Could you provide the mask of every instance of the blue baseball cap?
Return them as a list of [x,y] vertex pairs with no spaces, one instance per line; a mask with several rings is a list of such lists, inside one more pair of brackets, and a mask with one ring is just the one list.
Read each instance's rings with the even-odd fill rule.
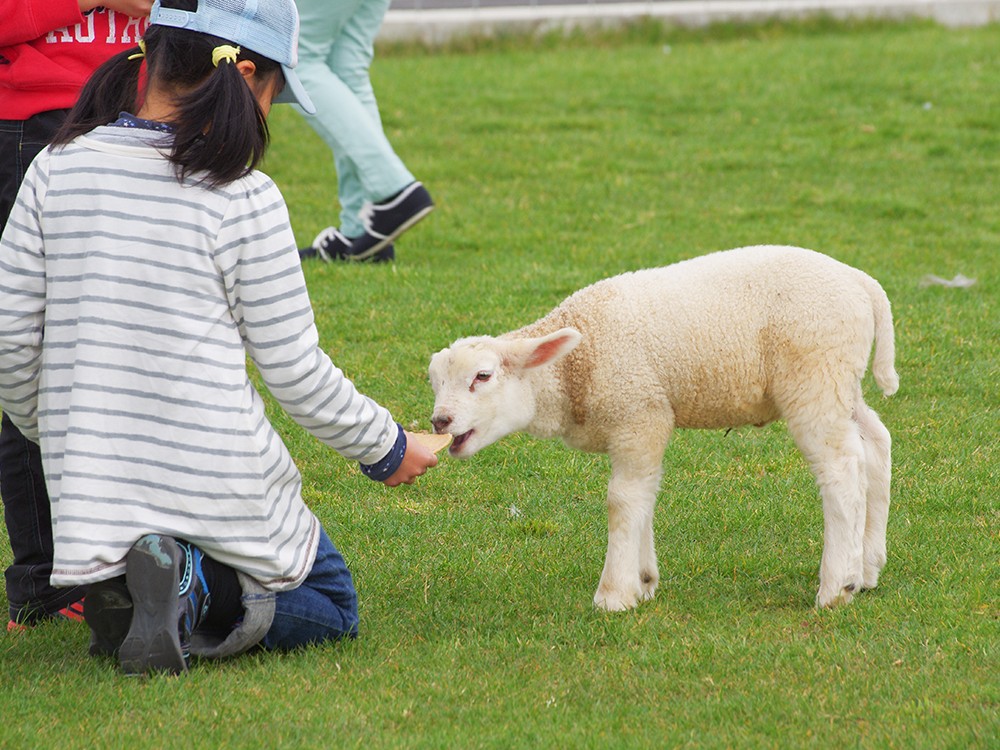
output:
[[296,74],[299,21],[298,11],[293,0],[198,0],[196,12],[162,7],[160,0],[156,0],[151,8],[150,24],[186,29],[222,38],[253,51],[280,64],[285,78],[285,87],[275,99],[275,103],[298,103],[307,114],[315,114],[315,107]]

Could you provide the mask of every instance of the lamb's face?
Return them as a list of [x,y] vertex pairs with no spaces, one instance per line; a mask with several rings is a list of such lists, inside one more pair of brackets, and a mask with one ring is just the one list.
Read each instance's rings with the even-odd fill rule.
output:
[[466,458],[503,437],[522,428],[530,421],[534,408],[534,399],[530,389],[526,388],[517,373],[505,365],[499,341],[488,337],[461,340],[432,356],[429,368],[429,379],[435,395],[432,423],[436,432],[448,432],[455,436],[448,452],[455,457]]

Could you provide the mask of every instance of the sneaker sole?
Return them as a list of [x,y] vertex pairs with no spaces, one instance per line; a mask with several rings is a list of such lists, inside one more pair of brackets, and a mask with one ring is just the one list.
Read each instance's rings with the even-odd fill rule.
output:
[[394,242],[398,237],[425,217],[434,209],[434,205],[430,205],[419,211],[398,227],[394,232],[382,239],[371,247],[358,254],[352,254],[348,256],[350,261],[354,262],[358,262],[366,260],[383,249],[388,245]]
[[130,627],[119,652],[121,668],[128,675],[141,675],[151,672],[186,673],[187,667],[181,648],[178,627],[178,602],[180,549],[171,537],[157,537],[158,544],[145,541],[149,538],[144,536],[129,552],[126,558],[127,584],[133,603],[133,615]]

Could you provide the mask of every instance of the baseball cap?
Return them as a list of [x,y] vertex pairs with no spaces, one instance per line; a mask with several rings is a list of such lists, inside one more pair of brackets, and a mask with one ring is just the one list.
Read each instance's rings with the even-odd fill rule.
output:
[[198,0],[196,12],[162,7],[160,0],[155,1],[150,12],[150,23],[199,32],[222,38],[249,49],[280,64],[285,78],[285,87],[275,99],[275,103],[297,103],[309,114],[316,114],[315,106],[294,71],[297,64],[299,17],[294,0]]

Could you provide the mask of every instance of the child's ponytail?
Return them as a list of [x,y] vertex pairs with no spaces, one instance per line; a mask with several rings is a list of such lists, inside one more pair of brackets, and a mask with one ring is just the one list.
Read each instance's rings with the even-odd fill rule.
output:
[[[202,52],[211,67],[208,74],[199,85],[176,100],[177,109],[174,121],[174,146],[170,156],[181,180],[203,172],[195,178],[212,186],[229,183],[251,172],[263,157],[269,141],[269,131],[264,113],[236,65],[238,58],[253,59],[259,75],[266,78],[269,61],[258,62],[265,59],[233,46],[220,39],[205,37],[218,44]],[[279,67],[271,62],[275,73]]]
[[142,42],[139,46],[119,53],[108,60],[94,72],[81,91],[79,98],[51,142],[54,145],[62,145],[98,127],[115,121],[121,112],[135,112],[141,65],[144,54]]

